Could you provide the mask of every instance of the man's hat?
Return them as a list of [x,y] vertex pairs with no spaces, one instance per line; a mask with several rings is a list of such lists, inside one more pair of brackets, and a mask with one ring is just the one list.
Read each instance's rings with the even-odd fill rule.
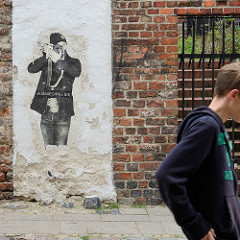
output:
[[55,45],[56,44],[59,42],[66,42],[66,40],[64,36],[62,34],[58,33],[52,33],[50,36],[50,43]]

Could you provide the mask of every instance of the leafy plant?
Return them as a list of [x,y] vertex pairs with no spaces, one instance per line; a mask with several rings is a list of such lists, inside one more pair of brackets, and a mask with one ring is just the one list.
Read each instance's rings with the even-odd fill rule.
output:
[[[214,35],[214,53],[217,54],[221,54],[223,50],[223,22],[225,22],[225,37],[224,41],[225,45],[224,53],[229,54],[231,54],[233,50],[233,33],[232,22],[236,20],[232,18],[225,18],[227,19],[223,19],[216,21],[215,20]],[[210,31],[206,33],[205,40],[205,53],[212,53],[212,45],[213,31]],[[235,33],[235,39],[234,43],[235,49],[235,53],[238,54],[240,53],[240,26],[236,25],[235,28],[234,35]],[[184,41],[184,53],[186,54],[190,54],[192,53],[192,49],[193,39],[191,35],[189,35]],[[195,49],[194,47],[195,54],[200,54],[202,53],[202,49],[203,43],[202,36],[196,35],[195,38]],[[178,54],[182,53],[182,38],[181,36],[178,40]]]

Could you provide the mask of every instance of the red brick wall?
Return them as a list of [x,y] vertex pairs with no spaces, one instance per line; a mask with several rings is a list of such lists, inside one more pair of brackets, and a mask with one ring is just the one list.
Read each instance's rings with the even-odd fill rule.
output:
[[0,50],[0,111],[1,115],[0,116],[0,199],[7,199],[12,197],[13,186],[12,181],[12,145],[13,147],[12,127],[12,76],[11,78],[12,70],[11,43],[12,9],[12,4],[11,0],[0,0],[0,37],[1,41]]
[[113,158],[114,182],[119,203],[132,204],[158,204],[160,200],[155,175],[156,170],[161,162],[174,146],[177,126],[177,108],[178,104],[177,97],[177,66],[178,17],[182,15],[227,15],[240,13],[240,1],[201,1],[197,0],[187,1],[165,1],[115,0],[112,5],[113,59],[113,109],[114,115],[113,138]]
[[[187,1],[170,1],[112,0],[113,62],[113,109],[114,115],[113,138],[113,160],[114,180],[119,202],[124,203],[141,203],[156,204],[161,202],[154,175],[158,166],[175,144],[175,136],[177,124],[177,27],[178,15],[213,14],[220,15],[240,14],[240,1],[235,0],[223,1],[201,1],[197,0]],[[1,113],[0,126],[0,199],[12,197],[12,149],[13,145],[12,128],[12,80],[11,76],[12,72],[11,47],[12,5],[11,0],[0,0],[0,35],[1,39],[0,54],[0,109]]]

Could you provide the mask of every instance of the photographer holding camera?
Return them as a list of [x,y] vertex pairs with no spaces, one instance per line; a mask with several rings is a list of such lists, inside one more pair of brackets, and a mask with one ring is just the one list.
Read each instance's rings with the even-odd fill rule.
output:
[[71,118],[74,114],[72,89],[75,78],[80,76],[81,72],[81,65],[80,61],[69,56],[66,51],[67,42],[64,36],[59,33],[52,33],[50,36],[50,44],[46,43],[40,46],[44,55],[29,64],[28,69],[29,73],[36,73],[41,71],[40,77],[33,101],[32,100],[31,109],[36,111],[41,114],[41,121],[40,125],[45,147],[48,145],[67,145],[67,141]]

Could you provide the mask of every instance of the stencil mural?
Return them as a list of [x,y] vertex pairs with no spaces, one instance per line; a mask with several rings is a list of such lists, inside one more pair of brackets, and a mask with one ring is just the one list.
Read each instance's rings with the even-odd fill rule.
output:
[[60,33],[56,32],[50,34],[49,43],[38,43],[43,55],[29,64],[28,69],[29,73],[36,73],[41,72],[40,78],[37,87],[33,100],[31,104],[31,109],[41,114],[41,118],[40,127],[45,147],[48,145],[67,145],[67,142],[71,119],[74,114],[73,100],[72,91],[75,78],[79,77],[81,73],[81,64],[79,60],[69,56],[66,50],[67,44],[66,38]]

